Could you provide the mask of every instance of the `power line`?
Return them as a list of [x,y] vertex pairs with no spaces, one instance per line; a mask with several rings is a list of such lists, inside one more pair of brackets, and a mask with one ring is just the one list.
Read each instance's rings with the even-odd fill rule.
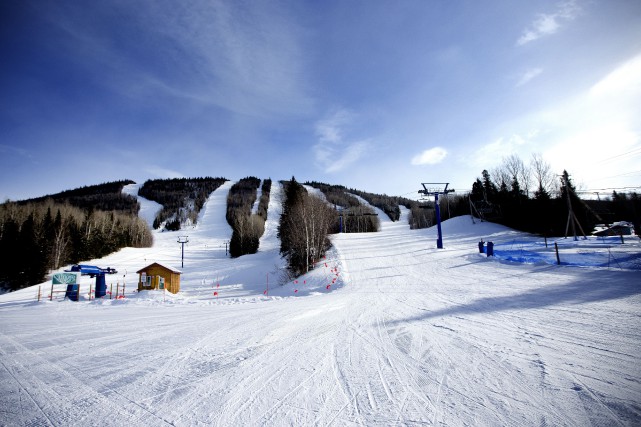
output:
[[604,159],[602,159],[599,163],[603,164],[616,159],[629,155],[632,155],[629,157],[633,157],[637,155],[641,154],[641,147],[638,147],[628,152],[617,155]]
[[594,189],[578,190],[575,192],[580,193],[590,193],[599,191],[602,192],[610,191],[625,190],[637,190],[641,189],[641,187],[637,186],[635,187],[631,186],[628,186],[624,187],[614,187],[602,188]]
[[633,171],[620,174],[602,178],[600,178],[601,180],[625,176],[633,176],[636,174],[641,174],[641,170],[636,170],[638,171]]

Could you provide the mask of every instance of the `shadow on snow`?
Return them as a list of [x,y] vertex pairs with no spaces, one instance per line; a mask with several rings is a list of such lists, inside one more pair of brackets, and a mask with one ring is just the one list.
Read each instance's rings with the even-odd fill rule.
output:
[[461,315],[469,315],[512,310],[521,310],[538,309],[562,304],[567,305],[577,305],[624,298],[639,294],[641,294],[641,275],[637,272],[586,271],[581,273],[577,279],[571,282],[555,285],[544,285],[536,289],[529,290],[520,294],[504,296],[480,298],[467,304],[458,305],[434,311],[430,311],[420,315],[394,321],[388,323],[399,323],[420,321],[434,318]]

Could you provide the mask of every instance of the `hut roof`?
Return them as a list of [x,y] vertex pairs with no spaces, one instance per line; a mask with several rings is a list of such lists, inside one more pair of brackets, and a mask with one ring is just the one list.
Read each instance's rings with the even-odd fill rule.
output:
[[179,274],[183,273],[181,271],[175,268],[166,266],[155,262],[137,271],[136,273],[139,274],[145,271],[151,267],[156,266],[160,267],[175,273]]

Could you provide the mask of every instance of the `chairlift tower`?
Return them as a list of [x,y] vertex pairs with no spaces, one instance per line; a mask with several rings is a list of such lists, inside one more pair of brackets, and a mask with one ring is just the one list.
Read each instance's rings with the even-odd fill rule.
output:
[[184,245],[189,242],[188,237],[189,236],[179,236],[177,242],[181,244],[182,249],[181,254],[181,268],[184,268]]
[[448,189],[449,183],[421,183],[424,189],[417,192],[426,196],[434,196],[435,200],[435,211],[436,215],[438,236],[437,239],[437,249],[443,249],[442,234],[441,224],[440,209],[438,199],[439,195],[448,195],[446,194],[456,191],[453,189]]

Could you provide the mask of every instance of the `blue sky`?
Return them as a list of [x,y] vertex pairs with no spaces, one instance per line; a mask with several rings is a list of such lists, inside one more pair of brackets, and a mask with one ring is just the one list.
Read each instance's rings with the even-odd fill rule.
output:
[[482,170],[497,167],[503,158],[514,153],[527,163],[533,153],[540,153],[559,175],[565,168],[584,191],[641,186],[641,3],[637,0],[516,1],[512,0],[480,1],[221,1],[105,0],[100,2],[4,0],[0,9],[0,198],[16,200],[114,180],[214,176],[238,179],[252,174],[261,178],[316,180],[373,192],[415,197],[423,182],[450,182],[455,189],[469,189]]

